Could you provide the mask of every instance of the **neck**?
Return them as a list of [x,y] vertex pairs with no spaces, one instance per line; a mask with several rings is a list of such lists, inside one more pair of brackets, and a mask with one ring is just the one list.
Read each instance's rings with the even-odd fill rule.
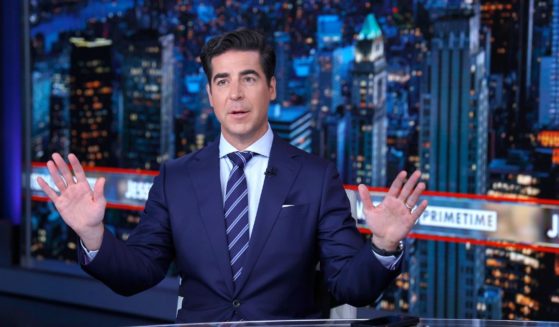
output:
[[243,151],[258,140],[267,132],[268,128],[268,124],[266,124],[265,128],[264,128],[253,135],[245,135],[239,136],[233,135],[229,135],[222,130],[222,134],[225,139],[234,147],[239,151]]

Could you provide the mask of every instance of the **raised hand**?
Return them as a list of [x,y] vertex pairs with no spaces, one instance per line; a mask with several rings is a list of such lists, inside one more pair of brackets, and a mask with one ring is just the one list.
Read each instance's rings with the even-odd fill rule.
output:
[[96,182],[93,191],[88,183],[83,169],[79,161],[76,156],[72,154],[68,155],[68,159],[71,165],[74,175],[60,154],[54,153],[51,160],[47,161],[47,167],[54,183],[59,190],[59,194],[54,190],[39,176],[37,182],[55,205],[65,223],[71,227],[78,235],[88,250],[96,250],[100,247],[103,235],[104,228],[102,223],[105,212],[106,202],[103,192],[105,182],[105,178],[99,178]]
[[389,251],[393,251],[397,248],[399,241],[405,238],[427,206],[427,201],[423,200],[416,208],[420,196],[427,186],[422,182],[418,183],[419,179],[421,175],[419,171],[414,172],[406,182],[407,172],[401,171],[392,184],[386,196],[380,204],[375,207],[372,202],[366,186],[362,184],[358,186],[359,193],[364,205],[362,206],[367,223],[373,234],[372,242],[378,247]]

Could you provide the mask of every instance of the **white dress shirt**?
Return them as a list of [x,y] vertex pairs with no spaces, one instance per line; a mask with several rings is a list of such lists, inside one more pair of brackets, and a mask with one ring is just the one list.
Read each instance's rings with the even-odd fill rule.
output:
[[[244,171],[247,183],[248,193],[248,203],[249,235],[251,235],[253,228],[265,178],[265,172],[268,166],[269,158],[274,136],[269,124],[266,133],[259,139],[244,150],[243,152],[249,151],[255,153],[245,166]],[[230,153],[239,151],[227,141],[221,133],[219,146],[220,168],[220,176],[223,199],[225,198],[227,184],[230,173],[234,166],[233,162],[226,156]]]

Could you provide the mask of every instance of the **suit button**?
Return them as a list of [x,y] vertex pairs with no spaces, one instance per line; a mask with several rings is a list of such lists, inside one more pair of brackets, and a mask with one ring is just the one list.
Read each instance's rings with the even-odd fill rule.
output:
[[232,305],[236,308],[238,308],[241,304],[239,300],[235,299],[232,303]]

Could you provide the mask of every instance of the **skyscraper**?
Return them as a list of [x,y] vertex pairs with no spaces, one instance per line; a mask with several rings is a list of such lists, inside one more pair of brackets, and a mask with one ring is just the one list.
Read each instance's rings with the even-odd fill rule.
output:
[[348,46],[344,47],[340,47],[334,50],[332,64],[332,84],[331,101],[330,112],[335,113],[338,106],[348,104],[350,94],[349,90],[351,86],[351,71],[355,56],[355,48],[352,46]]
[[169,35],[159,37],[156,31],[150,30],[140,32],[133,36],[125,51],[125,59],[123,65],[123,117],[122,140],[122,166],[130,168],[153,169],[159,169],[159,164],[173,155],[173,128],[172,124],[174,103],[173,98],[174,89],[173,36]]
[[278,103],[270,107],[268,116],[271,127],[278,136],[292,145],[302,150],[311,153],[311,115],[306,107],[300,106],[282,108]]
[[552,57],[550,79],[550,89],[549,110],[550,122],[555,127],[559,127],[559,0],[553,0],[552,35]]
[[88,40],[81,38],[71,38],[70,73],[70,151],[78,157],[85,166],[110,166],[114,164],[114,140],[112,136],[112,125],[113,121],[112,102],[113,89],[112,85],[113,71],[111,64],[112,56],[111,52],[112,40],[100,38],[93,40]]
[[[32,160],[43,160],[44,157],[48,157],[51,155],[47,153],[49,130],[49,123],[47,119],[49,111],[49,96],[52,86],[52,77],[50,72],[43,68],[39,68],[33,72],[32,77],[33,84],[34,86],[32,92],[33,102],[32,129],[31,147],[32,151]],[[49,64],[46,62],[41,64],[43,67]]]
[[317,21],[317,46],[319,50],[327,48],[331,49],[340,44],[342,40],[342,35],[343,23],[338,15],[319,15]]
[[277,85],[276,87],[277,101],[281,104],[289,100],[288,85],[290,78],[291,69],[290,50],[290,44],[291,40],[289,34],[285,32],[278,31],[274,33],[276,60],[276,69],[275,73]]
[[467,244],[437,241],[414,240],[410,247],[410,294],[409,313],[425,317],[448,318],[475,318],[477,314],[476,307],[478,300],[478,291],[483,288],[485,273],[485,261],[482,247]]
[[430,190],[484,194],[486,187],[488,104],[487,75],[485,49],[479,45],[479,7],[474,5],[467,8],[447,8],[434,11],[434,34],[423,80],[423,92],[420,111],[420,166]]
[[349,154],[346,161],[348,169],[344,172],[345,182],[357,184],[362,183],[375,186],[386,186],[386,154],[387,150],[386,141],[387,120],[385,104],[387,82],[386,63],[384,55],[384,42],[381,30],[373,14],[369,14],[366,18],[361,31],[358,36],[355,48],[355,60],[352,75],[352,84],[351,103],[354,109],[346,113],[350,115],[347,126],[348,136],[347,144],[349,149]]
[[60,71],[55,73],[52,78],[52,87],[50,97],[50,108],[49,112],[50,124],[50,148],[51,152],[55,151],[66,155],[68,154],[70,141],[68,125],[69,125],[69,112],[68,101],[69,103],[68,85],[69,81],[67,67],[64,71],[61,67]]
[[534,0],[486,0],[481,6],[481,19],[484,26],[488,26],[491,30],[491,74],[503,74],[510,82],[506,86],[511,92],[511,97],[507,106],[511,114],[508,121],[506,131],[509,144],[514,145],[519,136],[519,130],[526,131],[536,121],[529,121],[537,114],[531,111],[529,106],[530,94],[532,55]]
[[341,43],[341,35],[342,23],[337,15],[322,15],[317,17],[317,50],[312,72],[311,89],[310,109],[312,117],[312,142],[313,152],[323,157],[325,153],[325,145],[323,141],[325,137],[320,127],[333,106],[334,66],[334,54],[335,48]]

